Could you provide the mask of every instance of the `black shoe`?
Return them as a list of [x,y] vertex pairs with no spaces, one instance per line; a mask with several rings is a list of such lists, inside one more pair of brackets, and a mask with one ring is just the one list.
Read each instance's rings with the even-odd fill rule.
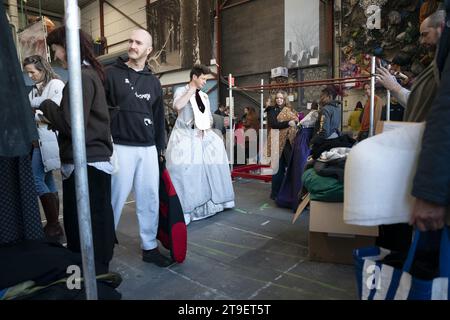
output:
[[149,263],[153,263],[160,267],[166,267],[170,266],[173,262],[172,259],[166,257],[159,252],[158,248],[154,248],[156,249],[147,250],[143,250],[142,253],[142,260],[145,262]]

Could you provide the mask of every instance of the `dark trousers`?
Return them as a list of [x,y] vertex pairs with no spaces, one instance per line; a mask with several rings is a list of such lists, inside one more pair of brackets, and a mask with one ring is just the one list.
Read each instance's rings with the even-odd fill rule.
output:
[[272,176],[271,195],[270,197],[275,200],[280,190],[286,171],[288,163],[288,161],[286,158],[285,152],[283,152],[279,160],[279,164],[277,173]]
[[393,251],[408,252],[409,248],[411,244],[413,230],[411,226],[405,223],[399,223],[401,224],[383,225],[379,225],[379,235],[376,241],[376,245]]
[[[114,217],[111,202],[111,176],[91,166],[87,166],[91,217],[92,232],[96,271],[97,274],[103,274],[108,272],[109,264],[113,256],[113,251],[115,240]],[[77,208],[75,182],[75,171],[69,178],[63,181],[63,208],[64,226],[66,234],[68,249],[74,252],[81,252]]]

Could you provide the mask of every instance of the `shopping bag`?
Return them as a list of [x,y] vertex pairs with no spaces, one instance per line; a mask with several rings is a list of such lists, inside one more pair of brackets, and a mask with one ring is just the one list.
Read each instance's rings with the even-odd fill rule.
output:
[[185,259],[187,250],[187,229],[181,204],[177,195],[164,161],[159,164],[160,174],[159,199],[160,206],[159,211],[159,221],[157,239],[160,240],[163,246],[170,251],[172,259],[178,263],[182,263]]
[[353,254],[355,262],[358,292],[359,298],[363,300],[449,300],[450,294],[449,286],[450,268],[450,244],[448,226],[441,231],[441,236],[439,254],[439,272],[438,276],[430,280],[426,280],[415,277],[410,273],[411,267],[414,261],[420,237],[424,234],[416,230],[407,256],[402,268],[395,268],[382,262],[391,252],[383,248],[376,247],[372,247],[354,250]]

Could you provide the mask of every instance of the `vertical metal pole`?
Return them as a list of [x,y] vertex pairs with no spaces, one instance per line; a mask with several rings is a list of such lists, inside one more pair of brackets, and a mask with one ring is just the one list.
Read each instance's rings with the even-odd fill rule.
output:
[[[216,24],[216,51],[217,73],[217,78],[219,83],[222,76],[222,71],[221,50],[221,18],[220,1],[216,0],[216,14],[215,18]],[[219,84],[218,89],[218,95],[220,98],[220,91],[221,86]]]
[[369,137],[372,137],[374,134],[374,115],[375,95],[375,56],[372,56],[371,63],[371,86],[370,107],[370,122]]
[[21,19],[22,25],[19,20],[19,30],[21,30],[25,29],[27,24],[25,23],[26,19],[24,13],[24,7],[23,0],[21,0]]
[[[102,43],[103,41],[103,40],[105,36],[104,25],[105,27],[104,20],[104,2],[105,1],[101,0],[99,2],[99,12],[100,30],[100,39]],[[104,53],[107,53],[106,48]],[[105,45],[106,47],[106,44]]]
[[231,171],[233,170],[234,164],[234,131],[233,124],[234,106],[232,84],[232,74],[229,74],[228,83],[229,81],[229,104],[230,110],[229,115],[230,135],[230,149]]
[[39,16],[42,20],[43,21],[42,11],[41,4],[41,0],[39,0]]
[[[20,24],[19,21],[19,16],[17,0],[8,0],[9,10],[10,20],[11,18],[11,24],[14,25],[16,35],[18,33]],[[16,47],[19,48],[18,44]],[[18,51],[20,50],[18,49],[17,49]],[[21,61],[23,60],[18,60]]]
[[[51,63],[51,58],[50,49],[48,45],[47,44],[47,38],[48,32],[46,24],[47,23],[43,20],[45,19],[41,19],[42,26],[44,33],[44,41],[46,56],[47,61],[50,63]],[[42,15],[41,16],[42,18]]]
[[80,28],[79,21],[79,12],[77,0],[65,0],[66,37],[67,43],[67,53],[69,74],[71,117],[71,123],[74,159],[75,170],[74,171],[75,177],[78,218],[83,269],[83,275],[85,283],[86,296],[88,300],[97,300],[97,289],[95,273],[94,257],[90,213],[89,191],[88,187],[84,121],[83,112],[83,98],[81,74],[81,62],[79,32]]
[[263,155],[263,151],[264,143],[263,145],[264,129],[264,123],[263,119],[264,113],[264,92],[263,88],[264,84],[264,79],[261,79],[261,98],[260,121],[259,140],[259,159],[258,163],[260,164],[262,163]]
[[386,121],[390,121],[391,103],[391,94],[390,90],[387,90],[387,96],[386,113]]

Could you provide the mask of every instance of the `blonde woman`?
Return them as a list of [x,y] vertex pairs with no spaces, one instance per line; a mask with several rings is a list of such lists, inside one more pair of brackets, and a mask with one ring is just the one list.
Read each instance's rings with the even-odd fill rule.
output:
[[[271,199],[275,200],[280,189],[292,151],[292,147],[297,131],[298,118],[297,114],[290,104],[286,91],[277,91],[275,99],[275,104],[266,108],[269,133],[267,153],[271,158],[273,172],[271,194]],[[278,140],[276,138],[276,133],[271,130],[279,130]]]

